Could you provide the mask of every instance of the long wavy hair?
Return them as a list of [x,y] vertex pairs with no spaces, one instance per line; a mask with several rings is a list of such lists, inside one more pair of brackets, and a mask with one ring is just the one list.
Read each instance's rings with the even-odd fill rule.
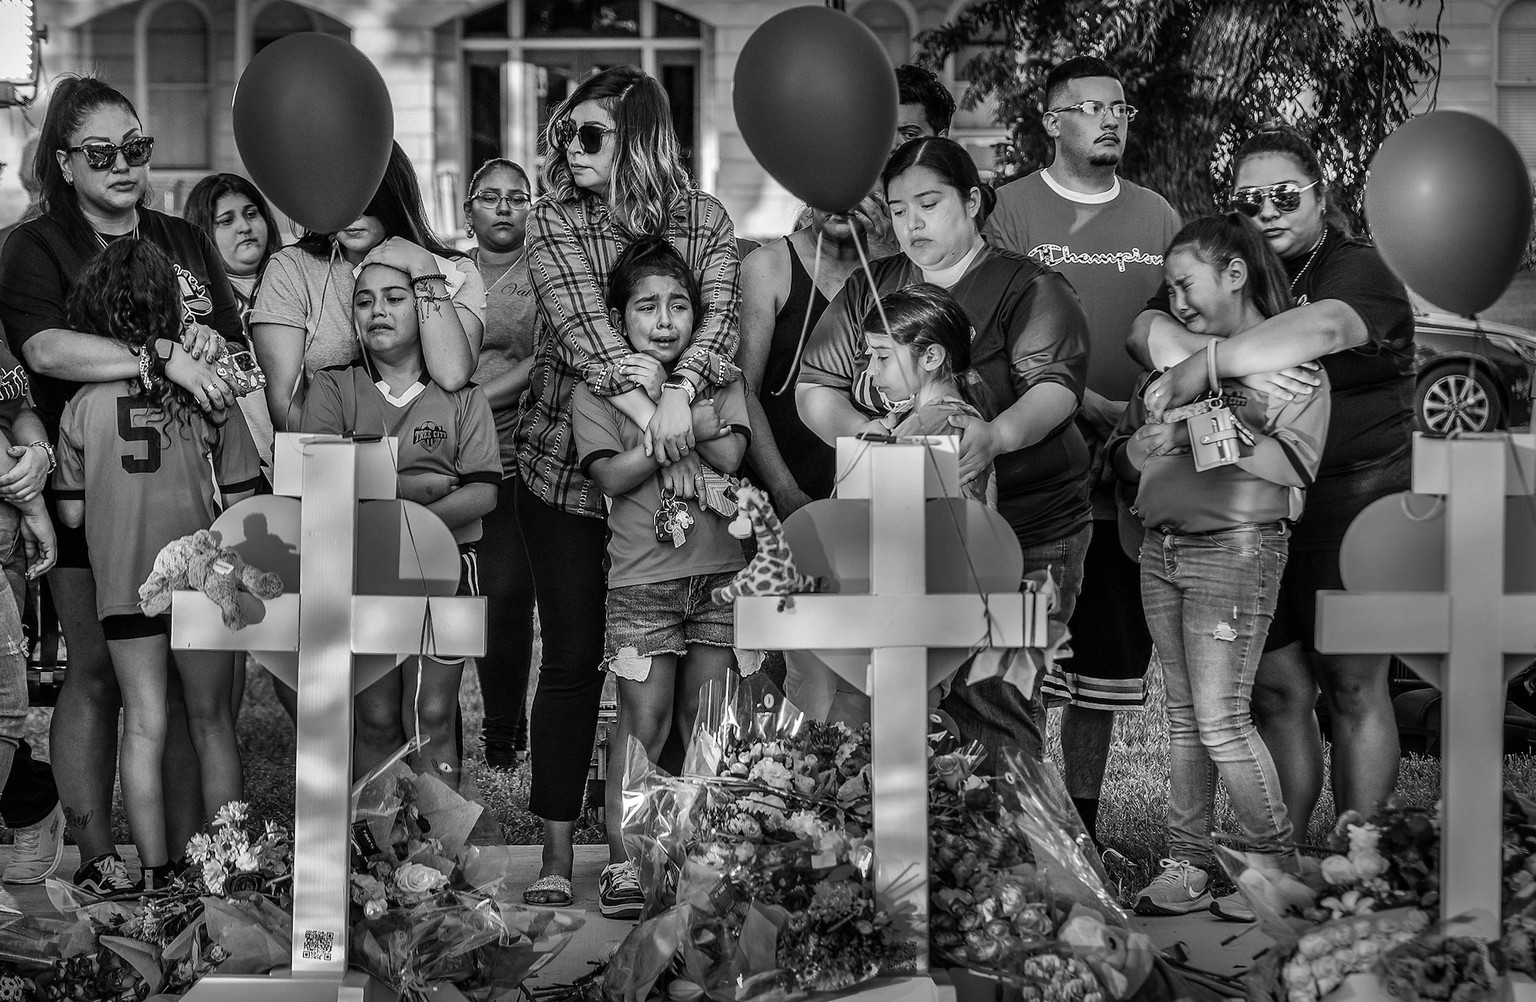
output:
[[547,192],[559,201],[570,202],[586,193],[575,185],[565,153],[556,140],[556,129],[582,102],[595,101],[611,114],[615,123],[615,154],[608,198],[616,224],[631,237],[663,235],[673,208],[694,185],[681,163],[681,147],[674,128],[667,95],[658,82],[637,67],[624,64],[599,72],[580,84],[552,113],[543,132],[546,149],[544,176]]
[[158,403],[170,419],[180,421],[196,409],[196,403],[189,393],[164,377],[163,365],[151,345],[156,338],[181,339],[184,306],[179,284],[170,258],[154,244],[141,238],[123,237],[114,241],[83,268],[66,300],[66,317],[71,329],[115,340],[141,354],[147,351],[152,372],[160,377],[153,390],[146,389],[138,378],[132,381],[132,394]]
[[1272,317],[1291,309],[1294,304],[1284,266],[1265,238],[1257,224],[1236,211],[1198,218],[1185,225],[1175,236],[1165,252],[1170,256],[1179,250],[1188,250],[1204,263],[1219,270],[1223,269],[1234,259],[1241,259],[1247,266],[1248,280],[1247,293],[1263,316]]
[[215,223],[215,210],[219,199],[232,194],[250,199],[267,224],[267,238],[261,262],[255,273],[259,276],[272,255],[282,248],[283,242],[277,222],[268,202],[251,181],[237,174],[229,173],[215,173],[200,179],[188,194],[183,218],[201,229],[214,239]]
[[[385,173],[374,195],[362,214],[375,217],[380,221],[386,237],[402,237],[438,256],[448,258],[464,257],[462,253],[444,243],[428,222],[421,191],[414,166],[398,142],[394,142]],[[331,251],[334,234],[306,230],[296,244],[318,257],[328,257]]]
[[[42,213],[56,220],[71,236],[89,240],[91,229],[80,209],[75,188],[66,181],[56,153],[71,146],[70,138],[92,114],[104,107],[119,107],[139,122],[139,117],[131,101],[118,90],[97,77],[69,75],[55,83],[35,149],[33,167],[39,189],[39,203]],[[152,196],[147,185],[140,205],[148,206]]]

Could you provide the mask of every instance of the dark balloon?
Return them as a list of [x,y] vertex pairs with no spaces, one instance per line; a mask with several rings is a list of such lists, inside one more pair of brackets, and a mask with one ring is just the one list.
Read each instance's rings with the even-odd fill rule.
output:
[[788,190],[814,208],[834,213],[850,210],[872,190],[890,152],[897,116],[897,89],[892,66],[883,46],[869,29],[845,13],[823,6],[794,7],[767,20],[750,36],[740,54],[735,70],[733,100],[738,126],[751,152],[765,169]]
[[238,82],[233,105],[234,135],[245,169],[260,190],[287,216],[314,232],[336,232],[362,215],[385,174],[394,134],[392,106],[387,87],[374,64],[350,43],[334,36],[313,32],[290,35],[269,44],[251,60]]
[[1530,176],[1517,148],[1494,124],[1466,112],[1442,111],[1426,114],[1402,125],[1383,143],[1371,165],[1365,193],[1366,212],[1374,240],[1385,261],[1409,287],[1436,306],[1460,315],[1475,315],[1493,304],[1508,289],[1532,233],[1532,192]]

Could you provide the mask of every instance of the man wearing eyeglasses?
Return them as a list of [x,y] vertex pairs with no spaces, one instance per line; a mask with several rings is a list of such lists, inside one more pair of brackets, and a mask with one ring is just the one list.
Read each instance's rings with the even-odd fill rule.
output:
[[1179,216],[1162,196],[1116,175],[1136,109],[1127,103],[1118,74],[1100,58],[1078,56],[1055,67],[1046,77],[1042,125],[1056,147],[1050,165],[998,190],[997,205],[986,226],[986,238],[995,245],[1027,255],[1066,276],[1078,294],[1088,319],[1091,345],[1087,382],[1078,424],[1093,454],[1091,485],[1094,531],[1085,562],[1083,589],[1072,622],[1074,656],[1065,672],[1053,673],[1043,681],[1043,703],[1066,703],[1061,738],[1068,790],[1090,834],[1096,838],[1096,817],[1113,729],[1113,710],[1141,706],[1151,644],[1140,602],[1139,567],[1120,543],[1114,473],[1104,465],[1099,451],[1126,405],[1141,370],[1124,348],[1133,321],[1162,280],[1163,251],[1180,227]]

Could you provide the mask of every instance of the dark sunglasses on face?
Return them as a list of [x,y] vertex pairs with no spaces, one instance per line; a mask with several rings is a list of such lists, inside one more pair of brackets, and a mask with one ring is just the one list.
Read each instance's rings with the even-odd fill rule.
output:
[[1302,193],[1315,187],[1319,182],[1315,181],[1302,187],[1288,181],[1269,186],[1236,188],[1231,197],[1231,208],[1249,217],[1255,217],[1259,215],[1266,199],[1272,201],[1276,209],[1282,213],[1292,213],[1300,207]]
[[514,191],[503,195],[489,190],[476,193],[471,200],[486,210],[493,211],[497,209],[504,200],[513,209],[522,209],[527,207],[532,199],[528,192],[520,191]]
[[140,167],[146,165],[151,159],[154,141],[153,137],[136,137],[119,145],[103,142],[92,142],[66,148],[65,153],[79,152],[84,154],[88,167],[99,172],[113,168],[119,153],[123,155],[129,167]]
[[560,150],[568,149],[573,138],[579,138],[582,151],[588,155],[595,155],[601,148],[604,136],[617,130],[594,124],[583,125],[578,128],[571,119],[564,119],[555,125],[554,134],[556,147]]

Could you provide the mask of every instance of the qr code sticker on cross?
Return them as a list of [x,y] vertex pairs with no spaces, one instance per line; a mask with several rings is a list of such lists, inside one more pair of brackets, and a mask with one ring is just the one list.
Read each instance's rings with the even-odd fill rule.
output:
[[304,930],[303,959],[327,962],[335,960],[336,940],[336,933],[332,931]]

